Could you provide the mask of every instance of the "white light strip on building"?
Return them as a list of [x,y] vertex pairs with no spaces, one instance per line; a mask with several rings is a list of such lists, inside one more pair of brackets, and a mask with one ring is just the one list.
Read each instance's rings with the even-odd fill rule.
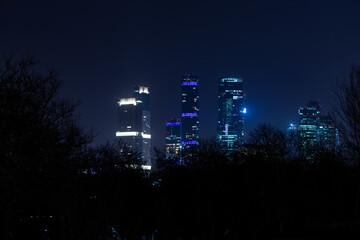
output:
[[147,134],[141,133],[142,137],[146,139],[151,139],[151,134]]
[[126,105],[136,105],[136,98],[122,98],[121,100],[120,98],[119,105],[119,106]]
[[131,136],[138,136],[139,134],[139,132],[118,132],[120,131],[116,132],[116,137]]

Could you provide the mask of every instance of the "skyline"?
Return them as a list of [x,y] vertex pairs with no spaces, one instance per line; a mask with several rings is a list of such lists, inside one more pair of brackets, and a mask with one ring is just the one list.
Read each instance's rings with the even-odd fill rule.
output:
[[245,85],[247,113],[245,121],[245,132],[249,132],[260,123],[268,123],[284,130],[290,122],[298,122],[297,109],[310,100],[318,100],[324,107],[326,113],[329,109],[328,100],[331,96],[337,80],[347,76],[352,64],[359,63],[360,49],[360,35],[356,23],[360,21],[359,11],[360,3],[356,1],[281,1],[203,2],[199,1],[175,3],[138,1],[117,3],[111,2],[79,1],[75,3],[69,1],[55,2],[38,0],[30,3],[26,1],[4,1],[0,3],[0,27],[5,34],[0,38],[0,54],[32,55],[40,62],[60,71],[60,77],[64,82],[63,95],[84,101],[79,108],[81,126],[88,130],[93,129],[97,135],[94,143],[104,143],[107,139],[113,140],[116,127],[116,102],[119,97],[125,97],[135,84],[150,86],[154,97],[152,103],[152,126],[154,146],[164,146],[164,128],[166,120],[180,113],[181,77],[184,73],[194,73],[199,77],[201,118],[200,123],[200,138],[216,137],[217,115],[217,82],[219,77],[231,75],[244,78]]

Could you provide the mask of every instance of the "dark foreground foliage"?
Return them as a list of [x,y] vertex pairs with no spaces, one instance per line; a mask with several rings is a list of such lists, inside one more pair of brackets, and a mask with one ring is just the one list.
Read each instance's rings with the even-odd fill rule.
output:
[[359,235],[359,178],[355,171],[331,159],[325,159],[309,169],[295,163],[273,164],[259,161],[255,164],[247,163],[237,164],[224,160],[222,163],[209,166],[188,166],[168,165],[157,172],[150,175],[136,169],[115,169],[94,174],[69,173],[50,182],[43,181],[38,189],[29,186],[28,192],[33,192],[34,198],[24,198],[19,213],[15,215],[7,215],[8,222],[2,234],[6,238],[22,239],[26,237],[58,239],[102,239],[107,236],[117,239],[139,239],[143,236],[149,239],[251,239],[259,238],[276,239],[303,238],[326,239],[332,237],[344,239],[356,239]]

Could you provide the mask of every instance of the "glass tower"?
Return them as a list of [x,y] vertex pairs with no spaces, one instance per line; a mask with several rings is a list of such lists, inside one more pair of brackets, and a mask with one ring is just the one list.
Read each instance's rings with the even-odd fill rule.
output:
[[151,121],[150,100],[150,89],[149,87],[139,86],[135,86],[134,89],[134,97],[136,98],[137,102],[141,103],[141,126],[142,148],[142,152],[144,160],[149,164],[151,157]]
[[188,149],[192,147],[190,146],[198,145],[199,141],[199,80],[196,76],[189,74],[185,74],[182,79],[182,97],[181,95],[182,101],[181,106],[182,112],[181,123],[182,121],[181,136],[182,139],[181,144],[183,149]]
[[134,97],[130,98],[123,98],[119,99],[118,106],[118,114],[117,129],[116,136],[122,138],[127,145],[138,152],[141,153],[142,157],[146,164],[150,165],[151,153],[151,124],[150,120],[151,116],[150,107],[150,92],[148,87],[138,86],[134,86]]
[[218,113],[218,120],[217,135],[217,139],[221,146],[224,150],[231,151],[235,150],[237,145],[243,143],[244,139],[244,116],[246,112],[246,108],[244,108],[244,100],[243,83],[243,79],[241,78],[226,77],[226,78],[219,78]]
[[306,107],[301,107],[299,110],[299,117],[300,123],[298,128],[298,132],[300,143],[300,155],[306,159],[310,160],[314,160],[316,154],[319,150],[333,152],[338,152],[339,140],[338,131],[335,127],[335,125],[330,115],[326,114],[321,114],[321,107],[317,101],[309,101]]
[[305,158],[309,160],[313,160],[315,156],[318,144],[318,127],[320,116],[321,107],[318,102],[310,101],[306,107],[300,107],[298,111],[299,115],[299,124],[298,129],[300,144],[300,155]]
[[338,136],[338,132],[332,119],[330,115],[326,114],[327,115],[322,115],[319,120],[318,132],[318,136],[320,147],[327,151],[335,151],[339,144],[338,141],[339,137]]

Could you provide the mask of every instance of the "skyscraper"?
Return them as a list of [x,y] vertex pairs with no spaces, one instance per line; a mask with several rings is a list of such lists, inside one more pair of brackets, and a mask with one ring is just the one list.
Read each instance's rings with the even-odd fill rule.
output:
[[286,136],[287,140],[288,150],[289,150],[288,155],[292,158],[298,157],[298,151],[299,143],[298,145],[299,140],[298,129],[298,125],[291,123],[287,129],[287,133]]
[[244,139],[244,114],[246,113],[246,109],[244,106],[244,101],[243,82],[242,78],[225,77],[227,78],[219,78],[218,101],[218,116],[217,139],[224,150],[231,151],[235,150],[237,145],[243,143]]
[[133,149],[141,153],[143,159],[148,165],[150,161],[151,140],[150,113],[150,96],[149,87],[135,86],[134,91],[134,98],[123,98],[119,99],[118,106],[118,114],[117,129],[116,136],[122,138],[127,145]]
[[321,113],[321,108],[320,104],[316,101],[309,101],[306,107],[299,108],[299,118],[298,137],[299,141],[298,144],[300,152],[299,151],[300,157],[310,160],[310,164],[314,160],[319,150],[324,151],[330,152],[337,153],[339,145],[339,138],[338,131],[335,127],[335,125],[330,115]]
[[149,87],[139,86],[135,86],[134,89],[134,96],[139,103],[141,102],[142,107],[141,120],[141,132],[140,130],[142,137],[142,148],[143,158],[148,162],[150,161],[151,157],[151,121],[150,100],[150,89]]
[[337,128],[336,130],[335,125],[331,118],[329,114],[321,114],[321,107],[317,101],[309,101],[306,107],[301,107],[299,110],[299,118],[300,122],[298,130],[299,139],[300,143],[300,156],[311,161],[315,159],[315,155],[319,150],[332,152],[335,153],[339,145],[339,138]]
[[309,160],[313,160],[318,146],[318,127],[320,116],[321,107],[318,102],[314,101],[310,101],[306,107],[300,107],[298,111],[299,115],[299,125],[298,129],[300,144],[300,155],[305,158]]
[[179,119],[172,119],[166,122],[166,158],[169,159],[177,159],[180,157],[181,137],[181,120]]
[[181,103],[182,112],[181,123],[182,121],[181,136],[182,140],[181,143],[184,150],[188,149],[192,146],[199,144],[199,81],[198,77],[189,74],[185,74],[182,79],[182,105]]
[[318,138],[320,146],[323,150],[328,151],[335,151],[339,144],[339,139],[338,132],[332,119],[330,115],[326,114],[327,115],[321,115],[320,120],[319,118],[318,134]]

